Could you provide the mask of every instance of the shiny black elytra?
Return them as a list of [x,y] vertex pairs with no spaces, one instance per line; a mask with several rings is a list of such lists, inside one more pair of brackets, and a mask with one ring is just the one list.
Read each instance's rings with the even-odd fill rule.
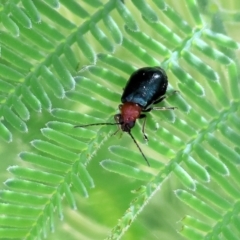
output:
[[[168,81],[167,75],[164,70],[160,67],[156,66],[157,67],[147,67],[141,68],[134,72],[130,77],[123,92],[121,99],[122,104],[119,105],[120,113],[115,115],[115,123],[98,123],[83,125],[79,125],[74,127],[85,127],[97,125],[119,125],[122,131],[127,132],[131,137],[135,143],[148,165],[150,165],[146,157],[142,151],[140,147],[131,133],[131,130],[134,126],[137,119],[144,119],[142,127],[142,132],[146,141],[147,137],[145,131],[146,116],[143,112],[148,112],[152,110],[172,110],[176,107],[153,107],[151,106],[160,102],[167,97],[165,95],[167,89]],[[120,130],[118,129],[114,134]]]

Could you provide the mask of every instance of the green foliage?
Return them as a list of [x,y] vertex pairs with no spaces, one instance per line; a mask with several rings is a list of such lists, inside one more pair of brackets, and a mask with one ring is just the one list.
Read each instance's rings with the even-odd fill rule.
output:
[[[0,191],[0,239],[7,239],[133,239],[239,239],[239,170],[240,156],[239,69],[238,55],[239,45],[239,14],[236,10],[240,5],[239,1],[208,1],[134,0],[130,1],[110,0],[79,1],[73,0],[18,1],[6,0],[0,4],[1,23],[0,28],[1,55],[0,64],[0,94],[1,180],[4,184]],[[149,137],[149,145],[143,145],[140,123],[133,129],[133,133],[151,165],[150,169],[129,136],[125,133],[121,139],[111,136],[116,129],[110,126],[97,126],[90,128],[74,128],[75,125],[91,123],[113,122],[122,91],[130,74],[139,67],[160,65],[166,70],[169,80],[168,97],[163,104],[178,107],[175,111],[156,111],[148,114],[146,129]],[[175,88],[177,94],[171,94]]]

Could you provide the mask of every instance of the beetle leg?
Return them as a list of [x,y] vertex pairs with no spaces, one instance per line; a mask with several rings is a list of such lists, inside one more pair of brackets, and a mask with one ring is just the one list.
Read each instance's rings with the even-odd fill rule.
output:
[[153,107],[149,108],[146,110],[142,110],[142,112],[149,112],[153,110],[173,110],[178,108],[176,107],[168,107],[162,106],[164,107]]
[[[121,103],[118,107],[121,112],[121,110],[123,105]],[[116,121],[116,116],[121,114],[116,114],[114,117]],[[118,118],[120,117],[119,115]]]
[[170,97],[175,94],[180,92],[177,90],[175,90],[173,91],[168,95],[164,98],[166,98]]
[[[118,129],[109,136],[114,136],[115,135],[119,132],[120,128],[118,125]],[[121,136],[121,135],[120,134],[120,136]]]
[[[177,108],[178,107],[151,107],[153,108],[149,108],[148,111],[155,110],[173,110]],[[171,94],[167,96],[163,95],[165,96],[160,97],[160,99],[159,99],[155,102],[153,103],[156,104],[160,102],[166,98],[167,98],[173,95],[174,94],[180,92],[176,90],[175,89],[172,93],[171,91]]]
[[176,107],[155,107],[151,108],[151,110],[173,110],[178,108]]
[[[114,114],[114,118],[116,123],[120,123],[121,114],[120,116],[120,114],[116,114],[115,116]],[[111,135],[111,136],[116,135],[116,134],[121,128],[121,126],[119,125],[117,125],[118,127],[116,131],[112,134]],[[122,105],[119,105],[119,109],[120,107]]]
[[[114,116],[115,122],[120,124],[118,126],[120,129],[121,121],[121,114],[117,114],[115,115]],[[120,104],[119,106],[121,106]]]
[[168,95],[161,96],[159,99],[154,102],[154,104],[156,104],[162,101],[166,98],[168,98],[175,94],[179,92],[178,90],[175,90],[173,91]]
[[141,114],[139,118],[140,119],[144,118],[142,119],[144,119],[142,126],[142,132],[145,140],[148,141],[148,138],[146,134],[145,133],[145,127],[147,116],[145,114]]
[[150,108],[143,110],[142,108],[142,112],[149,112],[153,109],[151,108]]
[[157,100],[153,103],[156,104],[164,100],[167,96],[163,95],[165,96],[162,96]]

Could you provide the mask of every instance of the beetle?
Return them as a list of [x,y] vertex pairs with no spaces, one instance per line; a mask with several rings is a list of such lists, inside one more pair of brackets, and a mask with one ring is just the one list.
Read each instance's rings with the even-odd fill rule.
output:
[[145,133],[145,127],[147,115],[143,113],[153,110],[172,110],[177,107],[152,107],[166,98],[165,94],[167,89],[168,83],[168,79],[164,69],[158,66],[153,67],[144,67],[139,69],[132,73],[124,89],[121,99],[122,104],[119,105],[120,113],[114,115],[115,123],[96,123],[84,125],[78,125],[74,127],[85,127],[99,125],[119,125],[120,127],[114,134],[120,129],[124,132],[127,132],[131,137],[141,153],[146,162],[150,166],[149,162],[136,141],[131,132],[131,130],[135,125],[137,119],[144,119],[142,127],[142,132],[145,140],[149,140],[148,139]]

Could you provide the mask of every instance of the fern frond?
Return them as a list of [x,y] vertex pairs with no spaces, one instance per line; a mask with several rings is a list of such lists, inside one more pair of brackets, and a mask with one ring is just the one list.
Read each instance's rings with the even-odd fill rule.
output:
[[[233,9],[231,13],[210,2],[183,1],[184,3],[159,0],[145,1],[141,0],[123,1],[118,0],[102,1],[54,1],[24,1],[6,1],[2,3],[0,35],[1,49],[0,74],[0,135],[3,140],[1,164],[8,164],[8,170],[13,176],[1,174],[6,180],[0,194],[0,238],[33,239],[51,238],[50,232],[56,230],[52,237],[64,239],[65,228],[60,229],[55,217],[55,210],[60,220],[67,216],[66,224],[71,231],[71,239],[103,238],[111,230],[108,239],[119,239],[124,235],[128,239],[129,227],[135,224],[134,238],[154,239],[166,232],[170,234],[166,239],[173,239],[176,229],[173,223],[181,219],[183,226],[176,239],[200,239],[219,238],[221,234],[227,239],[237,239],[239,232],[237,225],[239,212],[238,201],[239,186],[238,182],[240,154],[238,143],[240,138],[239,121],[239,65],[236,51],[240,46],[236,35],[232,34],[228,21],[237,24],[237,12]],[[148,146],[143,144],[139,123],[133,130],[133,134],[150,162],[151,168],[146,167],[141,155],[125,135],[122,139],[107,141],[115,129],[106,127],[74,128],[75,125],[91,123],[112,122],[122,91],[130,74],[143,65],[152,66],[162,66],[168,73],[169,83],[168,95],[174,89],[180,92],[166,99],[163,104],[178,107],[175,111],[151,112],[148,117],[146,130],[149,136]],[[143,233],[140,213],[149,210],[160,218]],[[171,221],[171,227],[160,232],[160,219]],[[168,218],[158,212],[165,200]],[[175,182],[167,191],[162,190],[168,181]],[[19,155],[20,162],[9,159],[10,154]],[[155,205],[151,203],[158,193],[163,194]],[[132,188],[136,188],[134,201],[129,194]],[[80,211],[73,214],[65,205],[65,198],[72,210]],[[100,158],[101,169],[93,165]],[[85,228],[86,218],[92,227]],[[175,193],[173,203],[168,195]],[[173,220],[172,212],[180,212]],[[70,216],[83,220],[76,222]],[[96,153],[97,159],[89,164]],[[145,223],[152,223],[150,216]],[[232,1],[233,6],[237,5],[236,1]],[[13,143],[9,146],[4,141]],[[104,144],[109,145],[109,152]]]

